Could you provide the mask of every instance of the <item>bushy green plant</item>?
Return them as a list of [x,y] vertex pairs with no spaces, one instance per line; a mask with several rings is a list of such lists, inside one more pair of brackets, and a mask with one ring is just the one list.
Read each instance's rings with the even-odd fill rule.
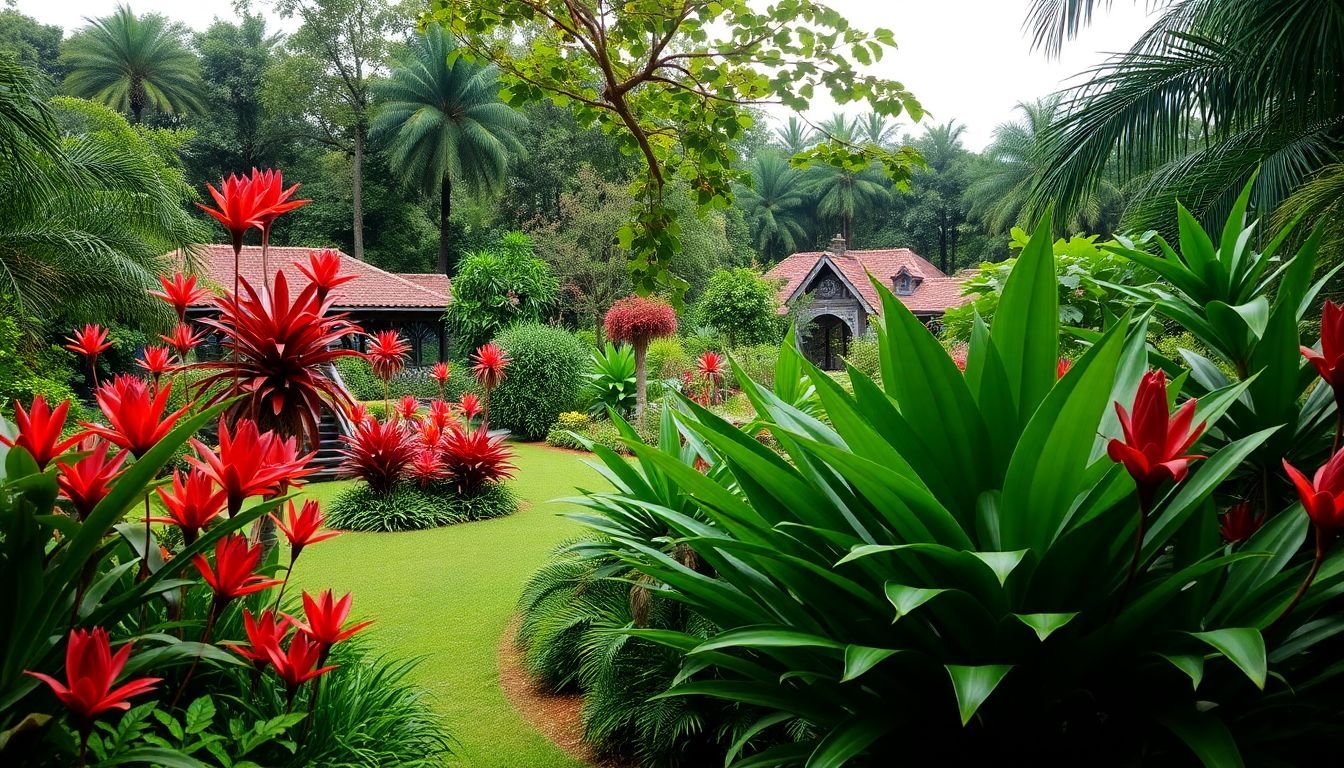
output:
[[656,339],[650,342],[647,355],[648,374],[655,380],[664,379],[679,378],[683,372],[693,366],[693,359],[683,345],[681,338],[676,336],[671,336]]
[[859,337],[852,339],[850,343],[848,353],[845,357],[845,361],[848,367],[859,372],[880,383],[879,346],[875,332],[871,332]]
[[604,348],[593,353],[589,371],[584,375],[589,381],[583,392],[590,398],[589,412],[596,416],[603,416],[610,409],[627,416],[634,408],[637,399],[636,365],[633,347],[626,345],[616,346],[609,343]]
[[[775,370],[779,355],[779,345],[775,344],[760,344],[736,347],[728,350],[728,354],[737,366],[738,376],[744,376],[772,390],[774,386]],[[742,385],[739,381],[736,386],[740,388]]]
[[364,532],[381,532],[419,530],[449,525],[462,521],[452,505],[453,494],[433,488],[423,489],[411,483],[399,483],[385,495],[373,491],[367,483],[359,482],[335,495],[326,512],[328,526],[335,529]]
[[784,331],[784,318],[778,312],[778,287],[755,270],[745,267],[721,269],[711,275],[703,293],[695,305],[693,313],[697,323],[715,328],[726,337],[729,346],[767,344],[776,344]]
[[517,496],[507,484],[502,482],[492,482],[485,485],[480,491],[468,496],[457,496],[451,500],[452,508],[461,520],[468,522],[492,519],[509,515],[517,511],[519,502]]
[[463,357],[513,324],[541,322],[556,299],[560,285],[546,262],[534,256],[531,239],[521,233],[513,232],[504,235],[495,247],[466,256],[460,263],[453,281],[453,300],[446,313],[447,326],[452,329],[458,355]]
[[[1295,500],[1273,492],[1255,497],[1239,531],[1217,511],[1243,495],[1249,458],[1283,431],[1311,444],[1330,435],[1329,420],[1298,421],[1296,389],[1305,377],[1296,350],[1296,324],[1273,319],[1298,313],[1314,257],[1310,244],[1287,262],[1265,334],[1251,380],[1211,389],[1191,405],[1194,421],[1168,423],[1160,378],[1147,378],[1144,411],[1160,407],[1167,461],[1197,424],[1189,451],[1207,453],[1186,475],[1179,462],[1153,480],[1114,446],[1137,443],[1116,413],[1117,402],[1130,412],[1149,363],[1146,317],[1117,317],[1063,376],[1058,376],[1060,318],[1048,219],[1037,229],[1003,288],[993,326],[975,323],[964,375],[918,319],[878,282],[885,314],[877,329],[883,385],[852,369],[852,396],[785,345],[816,387],[820,420],[757,385],[744,390],[785,455],[778,456],[712,413],[691,403],[664,428],[657,448],[630,439],[640,473],[613,452],[596,450],[617,490],[589,493],[585,502],[608,552],[719,629],[711,637],[636,626],[623,632],[683,652],[682,672],[666,695],[715,697],[768,710],[728,758],[746,754],[752,766],[881,762],[897,755],[956,764],[986,761],[1112,763],[1241,765],[1244,756],[1306,765],[1324,744],[1338,745],[1337,601],[1344,578],[1344,552],[1322,531],[1317,573],[1303,547],[1310,524]],[[1231,415],[1257,382],[1272,382],[1278,395],[1257,400],[1261,429],[1247,432]],[[1238,212],[1213,268],[1202,258],[1207,276],[1248,258]],[[1188,260],[1209,254],[1192,228],[1183,235]],[[703,473],[687,462],[688,451],[707,463]],[[1254,507],[1268,520],[1256,530]],[[1144,441],[1155,416],[1145,414]]]
[[492,427],[509,429],[516,437],[528,440],[541,440],[560,413],[572,409],[577,404],[589,355],[573,335],[563,329],[536,323],[514,325],[494,340],[511,358],[505,379],[492,394],[490,402],[490,422]]

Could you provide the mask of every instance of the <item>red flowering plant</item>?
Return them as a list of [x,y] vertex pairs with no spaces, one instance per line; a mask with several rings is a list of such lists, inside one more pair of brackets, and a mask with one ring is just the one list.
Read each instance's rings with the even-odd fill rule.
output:
[[432,366],[431,373],[432,378],[436,381],[439,391],[439,400],[446,400],[446,388],[451,376],[451,371],[448,363],[440,361],[436,363]]
[[411,348],[408,342],[396,330],[382,330],[371,334],[365,355],[374,374],[383,382],[384,392],[384,409],[389,410],[388,403],[390,399],[389,391],[391,379],[405,366],[406,356]]
[[443,436],[441,443],[442,464],[447,475],[447,481],[460,496],[469,497],[481,493],[488,485],[512,477],[515,470],[512,460],[512,450],[505,441],[503,434],[491,434],[484,425],[476,428],[465,428],[451,429]]
[[472,371],[484,393],[482,408],[483,420],[488,423],[491,393],[506,378],[508,365],[511,361],[507,353],[495,343],[488,343],[478,348],[471,356]]
[[636,411],[639,422],[643,426],[643,416],[647,403],[647,368],[646,361],[648,346],[652,340],[674,334],[677,329],[676,313],[672,306],[655,298],[634,295],[616,301],[605,315],[604,324],[607,337],[614,342],[628,342],[635,351],[636,373]]
[[159,280],[163,288],[162,291],[149,291],[149,295],[160,299],[171,306],[174,310],[179,324],[186,323],[186,311],[189,306],[204,298],[208,295],[208,291],[201,287],[197,287],[197,279],[195,275],[185,276],[180,271],[171,277],[160,275]]
[[91,383],[96,388],[99,384],[97,369],[97,357],[113,345],[108,340],[108,331],[97,324],[87,324],[74,332],[72,336],[67,337],[66,349],[84,358],[90,367],[91,375]]
[[319,251],[309,251],[307,264],[295,261],[295,265],[303,275],[309,279],[317,288],[318,297],[324,302],[336,287],[357,279],[357,275],[346,275],[341,273],[341,262],[339,252],[329,249],[323,249]]
[[343,461],[339,469],[343,475],[358,478],[366,482],[375,493],[385,495],[391,492],[417,454],[419,447],[415,433],[406,425],[393,419],[381,422],[371,417],[354,426],[353,434],[341,437],[346,446],[342,450]]
[[715,351],[706,351],[697,360],[697,372],[704,384],[706,404],[713,404],[717,402],[724,377],[728,369],[727,359]]

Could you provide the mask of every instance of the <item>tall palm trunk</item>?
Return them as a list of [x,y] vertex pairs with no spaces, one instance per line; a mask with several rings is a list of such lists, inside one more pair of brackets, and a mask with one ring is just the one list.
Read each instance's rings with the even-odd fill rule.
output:
[[445,174],[441,185],[440,230],[437,267],[440,272],[446,275],[450,275],[449,266],[449,253],[450,235],[449,230],[451,210],[451,189],[452,183],[450,174]]
[[355,258],[362,260],[364,255],[362,198],[362,181],[364,150],[364,126],[356,125],[354,140],[352,186],[353,232],[353,254]]
[[132,114],[132,122],[137,124],[141,123],[143,110],[146,103],[146,95],[142,77],[138,76],[133,76],[130,89],[130,107]]

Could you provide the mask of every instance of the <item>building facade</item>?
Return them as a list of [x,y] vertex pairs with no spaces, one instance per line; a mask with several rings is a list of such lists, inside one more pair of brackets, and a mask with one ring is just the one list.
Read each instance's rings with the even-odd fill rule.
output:
[[766,276],[780,282],[779,301],[782,312],[796,312],[799,328],[798,345],[809,360],[824,370],[841,369],[852,339],[868,333],[871,318],[882,315],[881,301],[872,280],[883,282],[903,304],[928,325],[937,326],[946,310],[964,302],[960,281],[945,274],[930,262],[907,248],[864,250],[847,250],[844,238],[837,235],[825,251],[794,253],[772,268]]

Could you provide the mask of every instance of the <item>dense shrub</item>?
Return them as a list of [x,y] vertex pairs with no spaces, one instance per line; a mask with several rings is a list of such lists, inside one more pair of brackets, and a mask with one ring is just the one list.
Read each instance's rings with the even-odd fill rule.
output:
[[844,359],[850,365],[868,377],[880,382],[879,347],[876,335],[871,329],[869,333],[851,340],[847,354]]
[[494,340],[511,358],[507,377],[493,392],[490,403],[490,419],[492,427],[509,429],[516,437],[529,440],[541,440],[560,413],[574,408],[577,403],[589,355],[575,337],[564,329],[533,323],[513,326]]
[[446,322],[453,332],[458,354],[464,356],[513,324],[540,322],[556,299],[560,285],[546,262],[534,256],[532,242],[525,234],[515,232],[504,235],[495,247],[466,256],[459,265],[453,280],[453,300],[447,311]]
[[694,357],[685,349],[681,337],[671,336],[657,339],[650,343],[647,354],[648,374],[655,379],[678,379],[684,371],[690,369],[694,363]]
[[726,339],[730,346],[776,343],[783,334],[785,319],[778,311],[777,286],[756,271],[744,266],[732,269],[720,269],[712,275],[702,295],[695,305],[692,315],[697,323],[717,329]]
[[376,493],[365,483],[360,482],[342,491],[333,499],[327,510],[327,524],[334,529],[365,532],[383,532],[419,530],[502,516],[517,510],[517,499],[503,483],[489,483],[478,493],[470,497],[461,496],[445,482],[422,488],[412,483],[400,483],[387,494]]
[[[735,347],[727,352],[733,361],[741,368],[743,373],[753,381],[773,390],[774,386],[775,370],[780,352],[778,344],[759,344],[755,345]],[[730,372],[727,381],[730,386],[735,380]],[[741,388],[743,383],[737,382],[736,387]]]
[[[357,357],[349,357],[338,360],[336,366],[348,390],[356,400],[382,402],[383,390],[381,381],[373,375],[371,367],[367,360]],[[427,400],[439,397],[438,383],[431,376],[431,366],[405,367],[391,378],[388,395],[394,400],[408,395]],[[446,396],[448,400],[456,400],[466,391],[478,392],[479,388],[475,383],[467,365],[461,362],[450,362],[451,374],[446,386]]]

